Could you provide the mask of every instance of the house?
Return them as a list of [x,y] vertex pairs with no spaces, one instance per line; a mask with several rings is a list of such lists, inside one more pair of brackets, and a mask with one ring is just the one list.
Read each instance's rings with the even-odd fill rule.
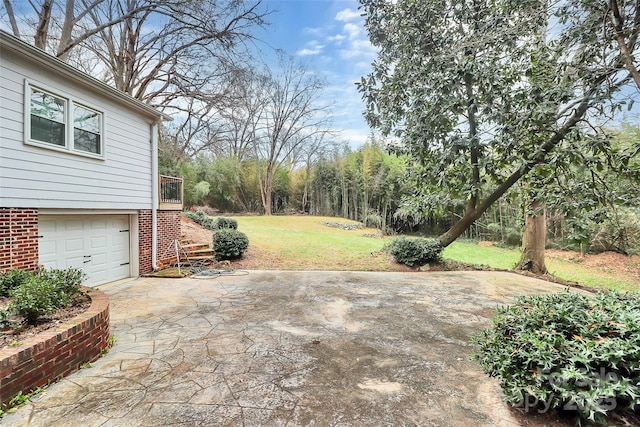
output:
[[0,32],[0,270],[74,267],[83,269],[87,275],[86,284],[93,286],[154,271],[161,259],[171,256],[172,243],[180,234],[180,211],[182,207],[182,179],[159,176],[157,162],[158,130],[161,121],[169,118],[145,104],[87,75],[5,32]]

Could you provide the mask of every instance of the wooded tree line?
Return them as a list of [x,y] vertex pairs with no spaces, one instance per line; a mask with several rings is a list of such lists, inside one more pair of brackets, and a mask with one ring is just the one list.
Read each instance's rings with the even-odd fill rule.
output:
[[[335,145],[306,164],[285,162],[277,168],[274,178],[272,209],[273,214],[305,214],[342,217],[362,222],[387,234],[408,233],[436,236],[445,231],[465,214],[464,199],[452,200],[438,208],[416,214],[410,202],[416,197],[418,184],[413,168],[421,168],[409,155],[391,152],[384,142],[373,138],[370,142],[356,150]],[[609,250],[630,254],[640,252],[640,195],[638,191],[640,155],[630,158],[629,173],[612,168],[605,156],[600,157],[601,167],[594,166],[593,170],[567,164],[567,169],[561,172],[556,171],[545,185],[548,229],[545,242],[549,246],[567,249],[598,252]],[[178,172],[185,177],[185,196],[188,208],[212,207],[221,212],[262,213],[259,177],[261,159],[248,157],[242,160],[230,155],[201,156],[182,165]],[[526,183],[515,187],[485,212],[462,236],[470,239],[495,241],[514,246],[521,246],[528,206]],[[640,128],[623,123],[617,131],[609,131],[610,145],[615,152],[625,152],[640,136]],[[172,165],[172,160],[161,157],[163,168]]]

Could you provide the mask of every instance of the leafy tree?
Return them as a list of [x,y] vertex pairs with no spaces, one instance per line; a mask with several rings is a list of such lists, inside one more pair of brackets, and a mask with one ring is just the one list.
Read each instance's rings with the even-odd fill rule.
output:
[[[371,126],[400,138],[402,148],[418,161],[413,170],[420,188],[405,209],[426,215],[433,210],[450,211],[464,204],[464,215],[438,239],[443,247],[449,245],[517,182],[541,164],[552,164],[567,151],[555,149],[563,143],[573,144],[584,138],[588,128],[581,128],[579,124],[616,110],[619,106],[616,95],[632,78],[615,38],[621,35],[631,56],[638,48],[640,9],[629,2],[621,6],[625,31],[615,34],[611,26],[603,26],[611,12],[607,3],[573,0],[550,4],[545,1],[497,1],[493,2],[446,0],[361,0],[371,42],[380,49],[372,72],[361,80],[359,87],[367,104],[366,117]],[[541,70],[540,61],[544,61],[544,84],[537,84],[534,77]],[[547,29],[547,21],[555,23],[553,29]]]

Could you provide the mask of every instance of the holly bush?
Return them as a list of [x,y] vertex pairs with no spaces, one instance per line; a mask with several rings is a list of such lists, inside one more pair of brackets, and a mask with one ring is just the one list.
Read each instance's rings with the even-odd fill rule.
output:
[[215,221],[213,227],[215,230],[226,229],[224,228],[231,229],[237,229],[238,227],[238,221],[232,218],[222,217],[218,217]]
[[567,290],[563,293],[533,296],[521,296],[511,305],[498,308],[491,327],[473,339],[479,348],[473,357],[480,363],[485,373],[499,379],[505,401],[512,405],[543,412],[553,409],[575,411],[579,420],[603,422],[609,413],[620,408],[640,409],[640,294],[602,291],[592,296]]
[[416,264],[422,265],[433,262],[440,262],[443,248],[437,240],[421,238],[414,238],[410,239],[402,236],[392,241],[388,250],[394,258],[396,262],[412,266]]
[[249,243],[248,237],[243,233],[235,229],[225,228],[215,232],[213,236],[213,248],[216,260],[226,260],[240,258],[244,253],[248,247]]

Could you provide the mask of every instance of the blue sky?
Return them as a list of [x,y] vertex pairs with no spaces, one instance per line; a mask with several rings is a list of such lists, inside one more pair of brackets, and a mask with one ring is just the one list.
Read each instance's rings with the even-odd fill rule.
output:
[[316,72],[327,81],[328,85],[325,91],[325,100],[332,105],[334,128],[341,131],[337,139],[346,141],[354,148],[363,144],[369,135],[370,131],[362,115],[364,105],[354,83],[369,72],[376,53],[369,41],[364,26],[364,19],[358,9],[359,3],[355,0],[267,0],[263,3],[272,11],[267,20],[272,23],[263,31],[257,32],[256,36],[271,47],[281,49],[308,64],[310,69]]

